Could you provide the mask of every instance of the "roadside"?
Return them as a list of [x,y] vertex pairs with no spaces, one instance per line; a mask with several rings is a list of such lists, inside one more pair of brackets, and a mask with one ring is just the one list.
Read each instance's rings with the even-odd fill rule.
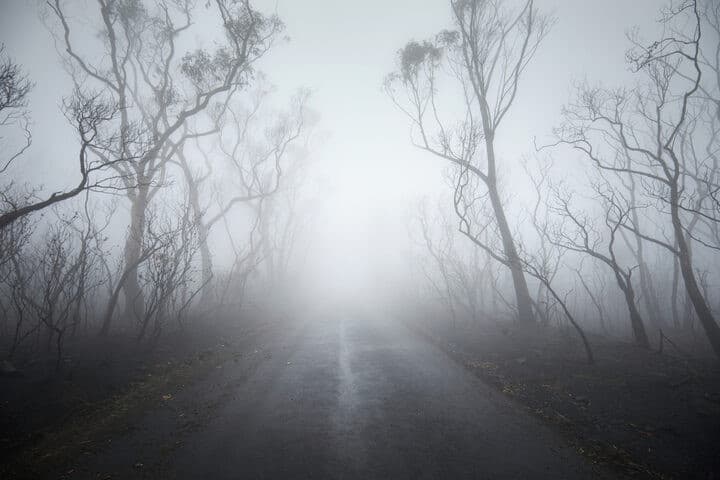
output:
[[[550,471],[567,471],[566,462],[580,454],[601,470],[610,465],[619,477],[718,479],[717,434],[720,429],[720,373],[714,364],[638,350],[630,345],[593,338],[598,365],[584,364],[581,349],[563,331],[536,331],[530,335],[499,327],[451,332],[419,332],[441,352],[400,329],[361,316],[346,324],[323,319],[309,322],[259,315],[251,319],[193,333],[189,342],[169,338],[148,357],[134,357],[123,350],[105,352],[109,360],[98,357],[94,380],[89,379],[76,356],[73,375],[42,394],[45,400],[28,397],[25,409],[12,405],[29,418],[5,415],[10,411],[4,402],[2,423],[19,428],[22,421],[38,423],[21,438],[4,429],[2,436],[19,442],[4,450],[0,478],[193,478],[192,472],[216,472],[219,478],[233,478],[238,471],[262,473],[325,472],[331,477],[363,472],[392,472],[400,476],[448,472],[495,471],[513,479],[508,469],[536,467],[554,462]],[[9,384],[22,378],[2,379],[3,396],[9,395]],[[133,365],[139,365],[128,378],[117,374]],[[558,447],[557,430],[572,447]],[[521,410],[543,419],[551,428],[543,426]],[[47,391],[61,394],[54,407]]]
[[[262,348],[282,320],[276,315],[264,313],[237,319],[216,320],[212,326],[192,327],[167,335],[154,348],[140,347],[130,338],[115,336],[100,346],[92,342],[79,342],[68,347],[68,360],[59,375],[50,374],[40,362],[21,365],[20,374],[0,377],[0,465],[0,478],[39,478],[49,474],[58,479],[58,472],[72,472],[75,459],[107,447],[115,437],[132,429],[145,412],[159,406],[171,404],[180,391],[204,378],[228,362],[250,369],[262,359]],[[192,424],[193,418],[190,414],[183,424]]]
[[720,458],[718,450],[718,433],[720,429],[720,369],[714,360],[701,360],[641,350],[633,345],[599,337],[591,338],[597,365],[589,366],[583,360],[582,348],[568,332],[547,329],[524,333],[510,327],[490,326],[441,332],[410,325],[412,329],[447,353],[450,357],[507,396],[513,398],[534,414],[560,430],[579,452],[595,463],[608,465],[625,474],[638,478],[720,479]]

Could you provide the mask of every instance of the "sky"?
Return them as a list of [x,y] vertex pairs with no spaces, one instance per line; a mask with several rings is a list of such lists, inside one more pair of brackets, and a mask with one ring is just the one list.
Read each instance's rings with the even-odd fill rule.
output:
[[[444,190],[442,161],[417,151],[410,143],[408,121],[394,107],[381,88],[384,77],[393,70],[396,51],[412,39],[421,40],[451,26],[449,0],[259,0],[254,3],[260,10],[277,13],[285,22],[290,41],[275,48],[260,66],[285,97],[301,86],[313,89],[312,108],[319,113],[323,140],[313,153],[313,175],[323,186],[321,207],[312,214],[313,232],[306,257],[315,270],[313,276],[325,278],[325,285],[350,284],[396,272],[408,249],[407,217],[422,196],[434,197]],[[533,138],[546,139],[559,119],[560,108],[570,97],[572,82],[585,79],[610,84],[624,83],[629,77],[624,61],[625,31],[636,25],[649,30],[662,2],[658,0],[537,0],[537,7],[556,16],[558,20],[523,79],[516,104],[497,142],[502,160],[515,166],[521,155],[532,152]],[[37,14],[43,2],[19,0],[0,0],[0,40],[14,59],[23,64],[36,84],[32,97],[35,127],[35,145],[18,172],[33,183],[44,183],[49,189],[64,184],[70,161],[64,152],[72,152],[72,137],[60,112],[61,99],[71,91],[68,79],[59,64],[52,40]],[[516,165],[507,175],[517,171]]]

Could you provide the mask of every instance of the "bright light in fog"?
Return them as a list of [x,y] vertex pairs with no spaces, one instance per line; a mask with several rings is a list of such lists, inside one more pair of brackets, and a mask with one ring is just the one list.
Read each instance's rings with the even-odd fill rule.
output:
[[360,130],[368,133],[368,138],[379,138],[376,142],[370,141],[350,147],[351,133],[358,130],[353,128],[346,133],[331,136],[324,147],[320,148],[321,159],[312,169],[320,174],[320,197],[316,209],[311,214],[313,229],[309,232],[307,257],[304,262],[308,275],[324,295],[350,299],[369,294],[369,289],[386,289],[385,281],[402,266],[408,251],[407,228],[408,205],[430,192],[436,184],[434,180],[439,172],[439,165],[405,145],[381,140],[384,124],[371,122],[371,117],[359,116],[354,123]]

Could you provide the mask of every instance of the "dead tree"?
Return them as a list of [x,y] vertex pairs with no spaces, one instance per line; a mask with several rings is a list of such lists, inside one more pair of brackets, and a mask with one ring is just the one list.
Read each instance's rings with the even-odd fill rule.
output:
[[[639,275],[639,285],[646,311],[655,327],[660,331],[663,327],[663,318],[661,314],[660,306],[646,257],[646,243],[639,235],[632,235],[632,239],[628,237],[627,233],[625,229],[621,229],[620,233],[629,249],[631,250],[636,261]],[[633,208],[630,209],[629,223],[639,230],[646,230],[641,226],[640,217],[638,213],[639,207],[637,196],[637,181],[633,175],[627,175],[627,179],[621,176],[620,179],[623,183],[628,182],[624,189],[629,193],[628,199]],[[628,158],[628,167],[630,167],[630,162]]]
[[[451,0],[455,31],[443,31],[432,41],[408,43],[399,53],[399,71],[389,76],[386,82],[386,90],[399,109],[411,119],[413,130],[413,142],[419,147],[449,162],[478,179],[485,186],[490,210],[502,248],[503,264],[511,271],[519,320],[523,323],[533,323],[532,303],[517,247],[507,216],[500,189],[502,169],[497,156],[497,133],[516,99],[521,77],[549,28],[552,21],[539,13],[532,0],[526,0],[518,11],[511,12],[502,3],[484,0]],[[439,77],[443,66],[447,66],[455,82],[457,95],[464,108],[463,116],[455,121],[446,120],[440,108]]]
[[439,203],[434,214],[430,214],[425,203],[421,203],[417,217],[421,235],[420,244],[428,261],[421,262],[425,276],[438,297],[447,307],[452,318],[453,329],[459,318],[465,325],[479,321],[482,315],[490,315],[496,313],[487,309],[487,294],[495,295],[492,274],[493,260],[485,255],[471,244],[463,243],[459,237],[452,220],[443,208],[443,204]]
[[551,158],[539,165],[538,171],[534,171],[525,159],[523,163],[523,167],[533,185],[535,197],[532,209],[529,213],[529,218],[536,235],[536,245],[531,255],[528,251],[524,253],[524,258],[533,258],[532,264],[536,273],[541,275],[543,280],[539,282],[536,294],[535,309],[544,324],[548,324],[550,320],[552,304],[555,297],[547,288],[547,284],[552,284],[560,269],[565,252],[549,241],[549,230],[551,226],[550,209],[546,207],[549,203],[549,195],[552,189],[551,180],[549,175],[553,165]]
[[[28,307],[25,301],[24,292],[29,288],[24,275],[18,276],[19,267],[22,263],[22,259],[27,255],[30,247],[30,240],[36,228],[36,222],[31,222],[29,216],[24,216],[0,230],[0,308],[2,312],[2,327],[5,334],[2,338],[13,338],[8,348],[10,359],[14,356],[19,346],[29,337],[37,331],[38,325],[31,322],[27,313]],[[16,209],[22,199],[18,199],[17,193],[7,186],[0,197],[4,209]]]
[[[668,241],[654,231],[642,230],[628,221],[621,226],[646,241],[661,247],[676,257],[687,295],[715,353],[720,357],[720,327],[700,286],[693,263],[692,242],[707,243],[695,235],[690,242],[687,236],[689,223],[694,212],[714,218],[705,204],[700,210],[694,200],[700,193],[687,178],[703,178],[705,172],[696,170],[691,161],[689,151],[698,140],[692,133],[692,120],[708,102],[708,87],[703,83],[705,72],[711,72],[704,61],[713,55],[705,50],[703,32],[707,18],[703,12],[712,11],[712,1],[705,11],[697,0],[686,0],[665,12],[662,21],[669,35],[647,45],[636,40],[636,48],[629,52],[628,58],[637,73],[646,81],[630,90],[611,90],[581,86],[576,102],[566,109],[564,126],[558,130],[559,142],[571,146],[581,153],[601,171],[631,175],[643,185],[644,195],[653,201],[653,208],[665,222],[673,237]],[[705,179],[710,186],[717,185],[716,179]],[[679,27],[684,22],[687,28]]]
[[457,255],[450,258],[449,261],[457,287],[458,291],[462,293],[460,296],[461,304],[466,309],[470,322],[477,323],[480,319],[480,315],[485,313],[485,284],[487,279],[485,277],[490,269],[492,260],[486,256],[482,256],[480,250],[473,247],[467,255]]
[[178,207],[166,207],[166,211],[153,216],[148,219],[146,242],[144,250],[150,252],[148,260],[142,263],[141,273],[143,292],[147,300],[142,317],[138,316],[139,320],[137,340],[142,341],[148,334],[151,341],[157,340],[168,320],[174,318],[181,323],[183,315],[197,294],[203,288],[195,261],[200,245],[200,238],[190,202],[185,202]]
[[[455,287],[451,273],[451,259],[454,249],[452,232],[447,224],[443,224],[440,238],[435,240],[429,224],[427,209],[423,203],[418,214],[418,219],[425,249],[432,259],[434,268],[427,269],[423,269],[426,277],[432,287],[450,312],[453,329],[456,328],[457,318],[457,314],[455,304]],[[435,279],[433,270],[439,273],[441,281],[439,284]]]
[[299,238],[307,222],[306,213],[300,211],[300,204],[302,200],[299,196],[299,189],[302,183],[302,179],[298,174],[298,166],[303,166],[302,162],[296,162],[294,169],[285,174],[285,181],[283,187],[274,195],[264,200],[265,210],[260,220],[261,224],[259,230],[263,253],[265,275],[269,292],[278,287],[284,287],[292,277],[293,272],[292,267],[299,253]]
[[582,264],[582,260],[579,268],[572,269],[575,271],[577,277],[592,303],[597,312],[601,330],[605,333],[608,333],[607,316],[602,301],[605,291],[606,284],[602,281],[602,277],[600,277],[600,281],[592,284],[588,283],[585,273],[583,273]]
[[649,348],[649,342],[642,317],[637,307],[635,292],[632,281],[632,274],[636,267],[624,267],[618,258],[617,245],[620,231],[630,214],[630,210],[634,208],[612,190],[598,183],[596,193],[601,200],[601,208],[603,213],[604,234],[593,226],[593,221],[589,215],[576,212],[571,206],[573,196],[556,191],[553,209],[561,219],[551,233],[550,239],[552,243],[564,249],[587,255],[610,268],[619,288],[623,294],[628,310],[635,343],[645,348]]
[[[287,111],[269,112],[266,104],[270,90],[261,87],[251,94],[252,100],[247,108],[236,99],[223,105],[215,115],[213,127],[202,134],[188,134],[185,139],[194,138],[198,141],[192,151],[204,159],[204,172],[198,176],[193,174],[192,165],[184,145],[177,149],[177,163],[181,166],[200,234],[203,283],[209,286],[213,273],[211,254],[208,244],[208,238],[214,227],[237,207],[264,202],[261,230],[267,223],[271,210],[270,199],[280,192],[283,180],[291,164],[293,149],[306,133],[306,111],[310,93],[302,90],[294,96]],[[210,151],[199,141],[209,133],[217,133],[215,147],[221,161],[214,165],[209,161]],[[203,196],[201,185],[210,181],[213,172],[223,175],[216,182],[214,188]],[[233,195],[223,196],[222,191],[231,191]],[[206,287],[205,294],[210,292]]]
[[0,159],[0,174],[4,174],[16,159],[23,155],[32,143],[32,134],[29,127],[29,115],[27,111],[28,96],[32,89],[33,85],[17,63],[7,56],[4,45],[0,44],[0,127],[4,130],[14,128],[22,129],[23,140],[17,145],[2,145],[4,151],[10,153],[4,153],[4,157]]
[[263,260],[262,253],[262,243],[259,239],[259,232],[261,220],[264,213],[263,209],[264,199],[245,204],[251,212],[251,227],[243,242],[238,242],[237,237],[230,224],[226,215],[222,216],[222,223],[233,253],[233,260],[230,267],[225,275],[218,283],[218,305],[241,307],[245,304],[245,297],[250,277],[256,273]]
[[14,255],[10,261],[12,268],[11,282],[16,326],[13,353],[24,339],[33,334],[44,338],[47,350],[55,349],[55,367],[58,371],[62,364],[63,347],[68,334],[75,332],[79,324],[96,313],[88,307],[88,301],[105,281],[105,277],[99,272],[100,258],[105,254],[102,224],[96,225],[92,221],[86,204],[84,217],[78,213],[68,217],[58,213],[58,219],[47,227],[42,238],[21,255]]
[[[14,222],[26,216],[73,198],[86,191],[92,190],[115,189],[119,179],[114,175],[106,175],[111,166],[120,166],[121,160],[114,158],[99,163],[95,157],[95,152],[103,152],[107,155],[113,148],[115,142],[112,133],[106,130],[119,114],[117,105],[111,100],[99,94],[83,94],[77,88],[73,95],[65,101],[65,112],[68,119],[77,132],[80,145],[75,162],[80,177],[74,187],[43,196],[35,191],[28,192],[22,202],[5,202],[0,213],[0,230],[6,228]],[[1,145],[5,151],[0,159],[0,173],[4,185],[13,185],[13,180],[9,176],[9,171],[14,162],[25,154],[32,143],[32,133],[29,126],[29,115],[26,109],[29,94],[33,86],[19,66],[5,55],[4,47],[0,45],[0,129],[4,130],[21,129],[21,146]]]
[[[176,139],[185,124],[202,113],[213,102],[225,98],[252,81],[255,62],[270,49],[283,26],[276,16],[267,17],[254,10],[248,0],[235,1],[219,0],[207,2],[219,24],[221,36],[215,50],[180,50],[182,37],[193,34],[193,17],[196,13],[195,1],[185,0],[170,3],[158,0],[146,3],[97,0],[96,8],[70,14],[62,0],[52,0],[47,3],[57,22],[58,43],[63,46],[66,62],[76,85],[100,90],[115,100],[120,114],[116,127],[119,137],[118,158],[129,160],[114,166],[126,182],[127,197],[131,204],[130,223],[124,250],[124,265],[129,271],[123,273],[126,311],[144,316],[144,301],[137,270],[142,253],[147,211],[153,198],[164,184],[168,163],[174,152],[171,140]],[[99,26],[98,36],[102,39],[103,55],[83,51],[73,32],[78,28],[77,17]],[[106,163],[113,160],[104,156]]]
[[[219,134],[219,128],[214,127],[199,133],[191,133],[186,125],[180,140],[174,145],[175,159],[170,161],[180,167],[187,190],[188,200],[193,213],[193,221],[197,228],[200,241],[200,252],[203,289],[205,298],[209,291],[209,287],[213,276],[212,265],[212,258],[208,242],[209,230],[204,218],[207,210],[203,205],[202,198],[203,185],[212,177],[213,165],[208,155],[202,148],[199,143],[202,138]],[[186,153],[187,143],[193,139],[195,145],[195,151],[199,152],[204,161],[201,169],[191,163]]]
[[567,300],[561,296],[552,283],[552,280],[542,266],[538,268],[538,264],[543,265],[537,259],[530,257],[529,259],[525,259],[523,263],[525,272],[532,276],[541,282],[555,301],[559,304],[565,316],[577,333],[581,340],[586,355],[587,363],[593,365],[595,361],[593,352],[584,330],[577,321],[567,305]]

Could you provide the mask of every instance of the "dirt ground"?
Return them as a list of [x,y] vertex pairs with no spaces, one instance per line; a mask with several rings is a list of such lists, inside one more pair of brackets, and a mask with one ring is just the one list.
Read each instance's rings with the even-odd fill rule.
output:
[[[358,471],[409,472],[475,468],[486,473],[491,466],[507,474],[508,465],[522,466],[529,462],[508,462],[506,457],[487,453],[522,440],[531,446],[560,444],[551,438],[558,431],[570,447],[565,458],[584,457],[588,464],[613,470],[618,478],[719,479],[720,368],[714,359],[692,359],[668,347],[662,354],[603,337],[590,336],[597,362],[592,367],[584,361],[582,349],[571,332],[546,328],[527,333],[505,326],[434,330],[413,325],[415,334],[366,317],[311,322],[299,334],[286,332],[285,320],[264,314],[187,329],[165,337],[154,349],[136,345],[132,339],[116,335],[102,344],[82,339],[69,346],[61,375],[54,375],[51,357],[17,364],[22,375],[0,377],[0,478],[96,478],[82,475],[116,463],[131,472],[111,478],[148,478],[149,469],[148,446],[165,451],[169,464],[187,473],[233,467],[227,477],[253,464],[259,473],[273,467],[287,473],[301,467],[309,472],[349,463],[345,455],[351,451]],[[492,442],[481,447],[474,438],[495,428]],[[320,452],[314,464],[306,453],[308,444]],[[173,424],[188,436],[178,447],[176,430]],[[515,437],[508,432],[513,421],[522,423]],[[218,392],[217,406],[206,406],[214,390]],[[220,463],[212,456],[233,448]],[[358,463],[357,451],[366,452],[366,463]],[[539,453],[534,461],[539,465],[549,460]],[[498,411],[516,412],[505,419]]]
[[139,345],[132,336],[114,334],[103,340],[81,337],[68,342],[61,371],[56,373],[54,355],[21,357],[14,365],[18,370],[17,374],[0,376],[0,478],[34,478],[46,471],[54,471],[92,446],[131,428],[135,418],[148,409],[173,397],[172,393],[204,377],[218,365],[247,357],[260,337],[267,334],[276,321],[272,315],[264,314],[226,320],[221,318],[210,325],[189,325],[185,329],[168,333],[155,345]]
[[524,334],[511,327],[490,326],[453,331],[419,328],[420,333],[478,376],[524,406],[533,413],[559,428],[577,447],[580,452],[594,461],[613,465],[628,475],[639,478],[720,479],[720,367],[713,357],[703,360],[686,356],[666,345],[663,353],[640,349],[631,344],[596,336],[590,338],[597,364],[587,365],[579,342],[572,338],[572,332],[541,330]]
[[361,312],[334,309],[317,315],[303,315],[287,323],[258,348],[257,361],[228,362],[184,388],[171,391],[173,397],[136,418],[131,431],[116,434],[98,449],[89,449],[54,474],[39,478],[74,480],[191,479],[450,479],[535,480],[616,479],[625,477],[589,461],[564,440],[558,432],[458,364],[445,353],[390,318],[373,311]]

